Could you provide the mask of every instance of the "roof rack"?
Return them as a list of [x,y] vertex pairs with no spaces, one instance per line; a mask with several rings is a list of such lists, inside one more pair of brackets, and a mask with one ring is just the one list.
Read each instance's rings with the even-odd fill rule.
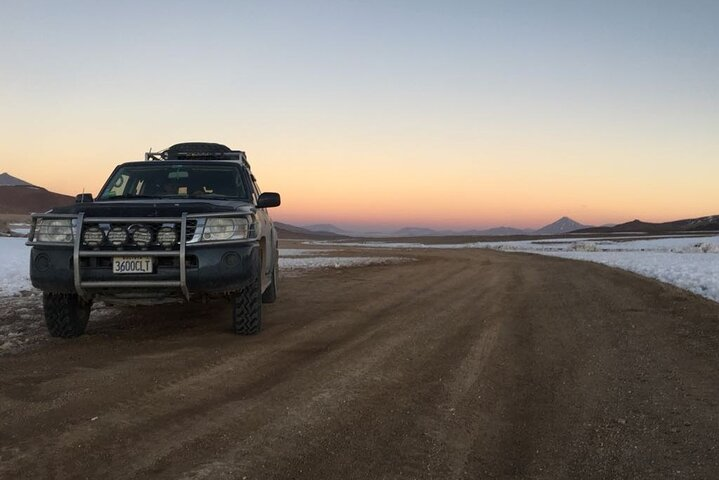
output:
[[145,161],[187,160],[221,160],[240,161],[250,168],[245,152],[238,150],[232,150],[228,147],[222,144],[212,143],[191,142],[177,144],[158,152],[152,152],[151,150],[145,154]]

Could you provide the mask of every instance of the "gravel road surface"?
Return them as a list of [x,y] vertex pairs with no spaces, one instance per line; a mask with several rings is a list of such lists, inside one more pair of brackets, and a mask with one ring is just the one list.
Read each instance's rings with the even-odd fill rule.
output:
[[0,478],[319,479],[478,478],[717,478],[719,467],[719,305],[675,288],[603,266],[554,258],[480,250],[391,251],[418,260],[399,264],[313,271],[283,280],[278,302],[264,307],[265,329],[256,337],[237,337],[230,333],[229,304],[125,308],[90,322],[88,335],[72,341],[54,339],[0,358]]

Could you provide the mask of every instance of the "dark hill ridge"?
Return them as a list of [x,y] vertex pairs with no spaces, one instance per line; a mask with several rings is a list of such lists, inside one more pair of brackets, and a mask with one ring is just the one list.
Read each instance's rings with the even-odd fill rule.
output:
[[599,227],[587,228],[575,231],[574,233],[597,233],[601,234],[606,233],[659,233],[709,231],[719,231],[719,215],[710,216],[659,223],[644,222],[638,219],[611,227]]
[[390,232],[364,232],[352,231],[341,228],[331,224],[314,224],[312,225],[304,225],[300,227],[290,226],[294,229],[302,229],[313,232],[317,232],[325,234],[330,233],[334,233],[338,235],[350,237],[370,237],[374,238],[387,237],[418,237],[441,236],[511,236],[532,234],[535,231],[531,229],[522,229],[504,226],[480,230],[476,229],[470,230],[437,230],[426,227],[406,227]]
[[391,235],[396,236],[424,236],[441,235],[446,234],[446,232],[433,230],[435,229],[421,227],[405,227],[396,231]]
[[328,233],[334,233],[340,235],[352,235],[352,232],[343,229],[331,224],[315,224],[311,225],[307,225],[300,227],[295,228],[302,228],[313,232]]
[[13,176],[6,172],[0,174],[0,186],[25,186],[30,187],[35,186],[25,181]]
[[0,185],[0,213],[7,214],[24,214],[44,212],[54,207],[68,205],[74,203],[74,197],[69,196],[48,191],[46,189],[34,186],[29,185]]
[[348,237],[331,232],[315,231],[280,222],[275,221],[274,224],[280,239],[321,239],[325,240],[330,239],[337,239],[346,238]]
[[[337,239],[353,237],[398,238],[458,237],[497,236],[524,237],[534,235],[593,234],[622,233],[662,233],[719,231],[719,215],[712,216],[661,223],[650,223],[637,220],[617,225],[607,225],[599,227],[587,227],[567,217],[561,219],[535,231],[518,229],[510,227],[498,227],[493,229],[457,231],[443,230],[438,230],[422,227],[407,227],[391,233],[364,234],[347,232],[343,235],[330,231],[316,231],[278,222],[274,222],[281,238],[308,239]],[[324,225],[311,225],[315,228],[322,226],[337,230],[342,230],[330,224]]]
[[557,221],[540,229],[544,233],[539,233],[533,229],[525,229],[503,226],[484,229],[458,230],[450,230],[446,229],[438,230],[427,227],[406,227],[390,232],[354,232],[342,229],[332,224],[316,224],[299,227],[287,224],[280,224],[285,232],[293,234],[295,238],[301,238],[298,236],[303,234],[303,238],[310,238],[315,234],[330,236],[334,234],[341,237],[401,238],[444,237],[450,237],[493,236],[502,237],[536,235],[546,235],[566,233],[577,228],[585,228],[586,226],[572,220],[567,217],[563,217]]

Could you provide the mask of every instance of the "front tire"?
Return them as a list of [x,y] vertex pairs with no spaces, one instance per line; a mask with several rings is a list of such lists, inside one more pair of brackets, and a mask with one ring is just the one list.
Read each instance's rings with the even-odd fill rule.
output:
[[64,294],[43,292],[43,305],[45,320],[49,333],[52,337],[69,338],[79,337],[85,333],[91,309],[92,303],[85,301],[76,294]]
[[259,268],[253,279],[234,296],[233,303],[233,328],[235,333],[239,335],[254,335],[259,333],[261,329],[261,313],[262,298],[260,274]]

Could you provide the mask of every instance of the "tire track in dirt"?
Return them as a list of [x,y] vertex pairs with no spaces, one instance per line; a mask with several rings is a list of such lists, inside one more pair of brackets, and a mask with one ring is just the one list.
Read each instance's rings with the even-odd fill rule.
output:
[[127,319],[100,321],[86,338],[73,342],[53,342],[33,351],[3,358],[5,368],[0,371],[0,477],[5,478],[338,478],[614,478],[671,477],[679,470],[687,478],[706,478],[719,469],[719,406],[719,306],[681,291],[602,266],[529,255],[470,250],[412,251],[418,262],[312,273],[284,281],[279,302],[265,309],[266,330],[255,338],[238,338],[228,333],[229,314],[225,306],[199,307],[172,324],[180,309],[171,309],[152,326],[145,317],[165,310],[136,310]]
[[[326,461],[324,453],[314,462],[312,458],[314,454],[325,451],[327,437],[337,436],[340,432],[332,426],[333,419],[343,417],[340,430],[347,429],[350,422],[364,423],[362,419],[383,403],[386,390],[382,387],[388,383],[394,387],[402,385],[417,371],[430,370],[438,365],[436,353],[456,346],[461,339],[468,341],[467,328],[453,329],[453,323],[477,298],[467,297],[466,301],[438,309],[419,304],[417,309],[427,311],[425,317],[415,316],[414,330],[408,335],[407,330],[398,330],[396,324],[369,346],[372,355],[364,355],[372,360],[362,369],[353,369],[351,374],[338,377],[343,368],[335,365],[336,373],[322,373],[323,377],[340,378],[341,382],[306,387],[309,396],[301,412],[295,412],[289,425],[286,421],[269,423],[258,432],[253,433],[254,441],[222,454],[223,462],[215,460],[187,473],[185,478],[231,478],[235,474],[252,472],[251,464],[261,461],[263,456],[273,453],[273,467],[281,472],[277,478],[296,475],[294,470],[282,471],[283,466],[290,466],[299,461],[303,466],[303,473],[309,476],[320,473],[312,467],[325,465]],[[274,444],[262,439],[275,438],[284,430],[304,432],[302,437],[289,442],[284,438],[281,444]],[[456,294],[472,275],[462,275],[457,271],[446,288]],[[344,467],[358,461],[356,453],[338,463]],[[320,474],[332,479],[336,472],[324,470]],[[182,466],[176,466],[178,470],[169,470],[169,479],[182,470]],[[425,452],[414,452],[410,449],[403,453],[412,457]],[[385,423],[384,428],[396,435],[397,431]],[[299,378],[299,384],[308,385],[308,379]],[[410,365],[401,357],[411,355]],[[483,290],[482,295],[491,295],[492,290]],[[278,412],[286,408],[281,405]],[[320,393],[313,393],[316,387]],[[279,388],[295,388],[290,386]]]
[[[176,402],[173,411],[158,414],[167,408],[167,401],[162,401],[162,398],[152,398],[156,392],[158,397],[166,396],[165,388],[161,385],[154,388],[151,393],[135,400],[120,402],[117,407],[126,412],[118,418],[113,418],[112,412],[103,413],[103,417],[127,429],[137,423],[142,423],[143,430],[151,429],[155,423],[160,424],[175,417],[182,417],[195,413],[195,415],[205,415],[212,405],[222,405],[226,398],[232,396],[234,392],[220,392],[210,389],[198,398],[194,398],[191,390],[187,398],[192,400],[192,404],[179,410]],[[388,297],[391,302],[372,306],[372,315],[368,316],[363,323],[358,321],[354,312],[341,312],[346,318],[339,319],[335,317],[333,321],[341,323],[347,323],[353,328],[340,330],[340,336],[328,341],[340,345],[349,341],[349,349],[355,344],[367,343],[378,327],[373,324],[372,318],[376,315],[381,318],[389,311],[394,311],[406,303],[407,299],[402,299],[398,302],[392,297]],[[86,416],[78,426],[78,431],[66,431],[62,434],[58,443],[72,445],[74,449],[79,445],[92,443],[101,440],[94,435],[94,429],[85,428]],[[274,383],[282,380],[284,374],[263,375],[259,369],[257,386],[241,377],[235,379],[242,389],[252,391],[257,390],[257,394],[261,394],[266,383],[270,386]],[[227,361],[233,362],[229,365],[229,373],[233,374],[232,370],[238,364],[251,364],[252,358],[248,359],[241,353],[238,358],[231,357],[216,361],[218,373],[226,375],[228,371]],[[314,343],[318,332],[313,329],[293,334],[288,340],[290,345],[295,346],[300,335],[304,338],[309,335],[311,339],[308,343]],[[294,352],[279,359],[274,358],[271,363],[296,364],[298,359]],[[202,369],[197,372],[198,376],[190,378],[199,378],[201,386],[207,383],[209,373],[209,380],[213,379],[211,373]],[[431,281],[427,278],[427,284],[420,285],[422,290],[428,288],[431,282],[438,281],[442,282],[446,280],[440,276]],[[368,327],[372,328],[363,336],[358,336],[358,332]],[[136,419],[149,417],[156,418],[152,423]],[[316,356],[314,351],[308,350],[307,358],[310,359]],[[228,379],[219,378],[220,384]],[[201,406],[201,413],[194,412]],[[280,350],[275,347],[273,354]],[[240,374],[250,372],[240,370]],[[432,301],[429,296],[425,301]],[[78,383],[75,378],[71,383]],[[255,358],[263,352],[255,354]],[[63,458],[62,453],[57,458]]]

